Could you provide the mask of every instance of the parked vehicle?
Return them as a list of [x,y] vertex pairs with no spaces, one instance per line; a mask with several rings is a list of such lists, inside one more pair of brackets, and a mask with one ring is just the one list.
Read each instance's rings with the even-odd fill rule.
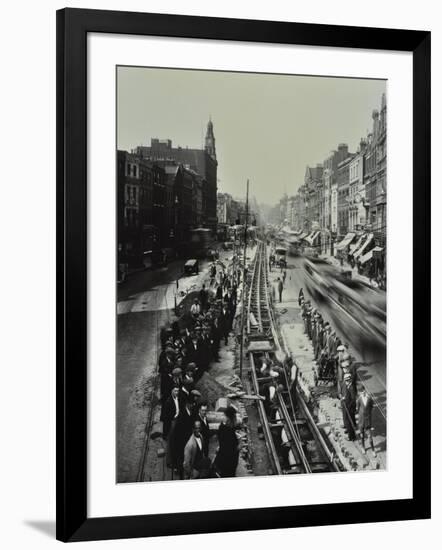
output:
[[190,259],[185,263],[184,268],[184,274],[189,275],[198,274],[199,272],[199,263],[197,259]]

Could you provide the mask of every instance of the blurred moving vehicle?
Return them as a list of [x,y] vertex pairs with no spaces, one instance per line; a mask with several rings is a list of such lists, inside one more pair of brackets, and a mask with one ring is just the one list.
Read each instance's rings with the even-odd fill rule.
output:
[[348,322],[349,318],[353,326],[357,327],[359,332],[352,337],[384,347],[386,343],[386,306],[385,293],[368,285],[361,281],[352,279],[350,271],[340,271],[325,260],[309,258],[304,260],[304,265],[306,285],[306,289],[318,305],[322,303],[328,304],[333,323],[340,331],[348,334],[351,327]]
[[293,256],[297,256],[301,255],[302,247],[300,242],[301,241],[292,239],[288,244],[288,247],[289,255]]
[[318,258],[318,251],[317,249],[313,247],[305,246],[303,249],[303,254],[305,257],[312,258]]
[[198,228],[190,230],[190,241],[186,243],[186,252],[194,257],[202,259],[207,257],[208,250],[212,248],[214,239],[212,232],[209,228]]

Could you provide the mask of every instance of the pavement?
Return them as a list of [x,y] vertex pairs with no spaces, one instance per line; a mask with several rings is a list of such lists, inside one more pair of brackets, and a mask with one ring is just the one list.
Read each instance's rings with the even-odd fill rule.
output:
[[[303,261],[300,257],[289,257],[286,282],[281,303],[275,302],[278,323],[288,348],[299,367],[301,388],[308,399],[310,398],[315,405],[318,422],[328,436],[342,462],[349,470],[387,469],[386,446],[386,376],[385,351],[362,349],[360,341],[356,338],[354,347],[351,336],[355,330],[353,326],[343,335],[336,331],[350,346],[350,352],[359,365],[358,377],[372,395],[376,405],[373,414],[373,436],[377,457],[372,456],[371,450],[364,455],[359,444],[347,441],[342,426],[342,414],[336,392],[327,387],[315,386],[314,375],[316,368],[311,342],[305,334],[298,301],[299,290],[306,287],[304,278]],[[330,307],[325,304],[315,304],[313,299],[309,296],[313,303],[333,325]],[[281,276],[280,270],[274,268],[269,274],[269,281],[276,286],[276,279]],[[344,326],[349,320],[343,319],[339,326]]]

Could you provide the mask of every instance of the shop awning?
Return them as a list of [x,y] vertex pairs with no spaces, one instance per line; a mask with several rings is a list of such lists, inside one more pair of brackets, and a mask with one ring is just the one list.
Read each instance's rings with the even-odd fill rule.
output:
[[365,234],[363,235],[361,235],[355,242],[350,245],[350,254],[352,254],[356,251],[358,250],[358,249],[361,245],[365,236]]
[[315,232],[315,233],[312,238],[312,245],[314,245],[318,238],[321,232],[319,231]]
[[367,253],[363,255],[360,259],[361,264],[363,265],[368,261],[372,259],[378,252],[382,252],[383,248],[377,246],[375,247]]
[[362,245],[353,253],[353,257],[355,260],[361,256],[363,255],[364,251],[372,241],[374,237],[375,236],[371,233],[370,233]]
[[350,244],[353,239],[354,239],[355,235],[354,233],[347,233],[343,240],[338,243],[335,248],[337,250],[341,250],[343,249]]
[[320,233],[320,231],[314,231],[307,236],[305,240],[312,246],[313,246]]
[[369,251],[371,252],[368,252],[361,257],[360,261],[362,265],[363,265],[373,258],[373,256],[376,257],[376,253],[378,252],[382,252],[384,249],[379,246],[376,246]]

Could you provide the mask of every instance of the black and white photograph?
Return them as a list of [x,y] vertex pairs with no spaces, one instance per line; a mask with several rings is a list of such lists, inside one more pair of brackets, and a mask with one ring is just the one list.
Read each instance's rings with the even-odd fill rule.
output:
[[387,419],[387,134],[388,80],[378,79],[163,68],[116,66],[116,323],[116,483],[194,480],[257,476],[330,473],[379,472],[388,470]]

